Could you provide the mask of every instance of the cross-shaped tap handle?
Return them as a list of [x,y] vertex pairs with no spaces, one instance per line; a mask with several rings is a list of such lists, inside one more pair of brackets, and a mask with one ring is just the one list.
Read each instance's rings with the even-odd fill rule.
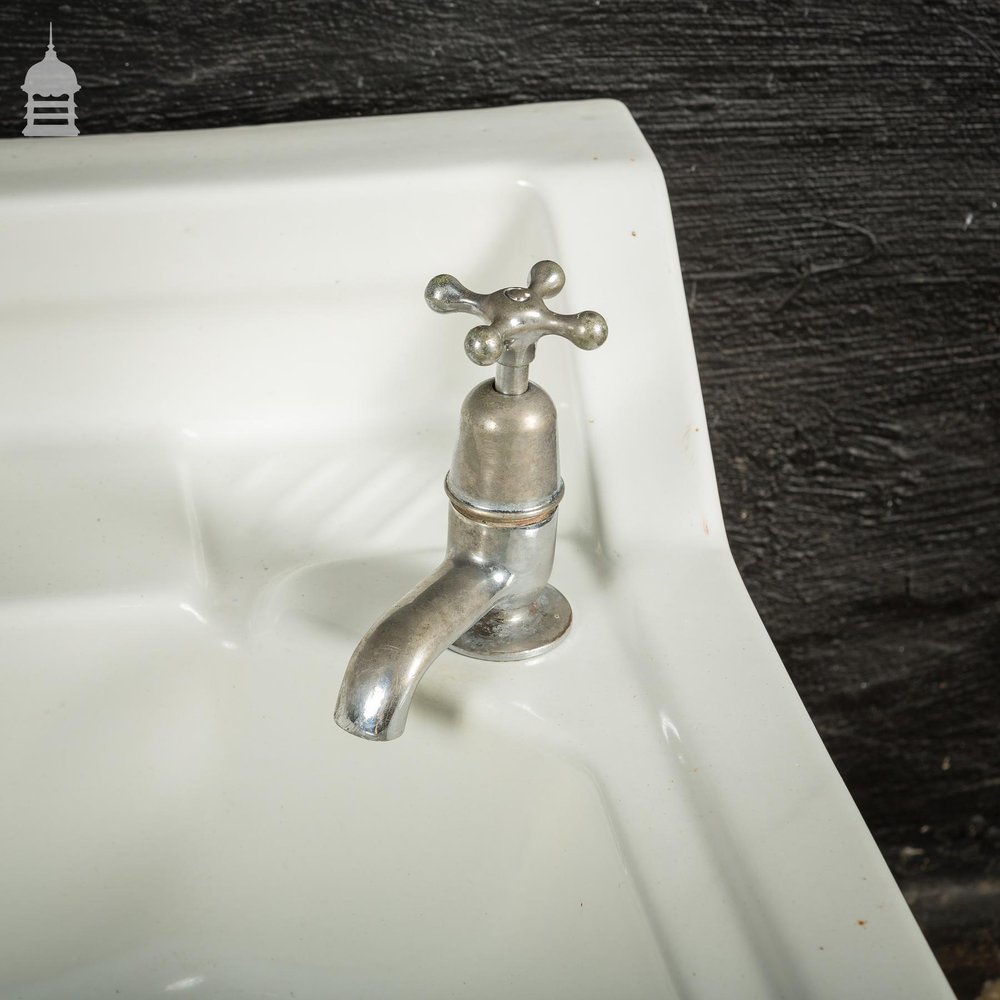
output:
[[607,337],[607,324],[601,315],[590,310],[571,315],[553,313],[543,300],[555,295],[565,286],[564,270],[554,261],[542,260],[531,268],[527,287],[508,287],[486,294],[471,291],[450,274],[441,274],[431,279],[425,291],[425,299],[429,307],[439,313],[464,312],[479,316],[488,322],[470,329],[465,341],[465,350],[471,361],[482,366],[497,363],[496,388],[504,394],[515,395],[524,392],[528,385],[528,367],[535,355],[535,345],[543,335],[553,334],[563,337],[582,349],[592,350],[602,345]]

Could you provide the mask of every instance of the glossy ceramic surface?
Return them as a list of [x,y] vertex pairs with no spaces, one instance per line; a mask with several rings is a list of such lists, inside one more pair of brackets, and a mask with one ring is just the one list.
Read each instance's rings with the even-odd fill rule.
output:
[[[5,265],[0,338],[0,869],[0,997],[42,1000],[124,997],[694,997],[949,997],[949,991],[783,669],[732,563],[723,530],[667,198],[659,168],[625,108],[608,101],[426,116],[0,145],[0,237]],[[479,374],[462,353],[463,317],[434,317],[421,299],[429,275],[450,270],[477,288],[519,283],[534,261],[557,258],[572,276],[558,309],[601,308],[612,334],[594,356],[551,344],[531,370],[557,403],[565,493],[553,582],[573,603],[574,629],[548,656],[520,663],[487,663],[445,652],[420,685],[404,740],[378,746],[347,736],[332,721],[346,659],[371,621],[439,561],[447,511],[443,490],[461,401]]]

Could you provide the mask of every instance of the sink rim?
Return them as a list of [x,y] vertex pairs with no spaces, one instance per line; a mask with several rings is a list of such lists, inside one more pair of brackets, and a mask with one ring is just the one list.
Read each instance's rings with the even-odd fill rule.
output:
[[[915,996],[949,996],[949,991],[764,631],[729,554],[717,494],[670,212],[660,168],[623,104],[598,101],[425,115],[179,133],[81,137],[71,144],[0,143],[0,203],[17,196],[40,210],[69,202],[86,210],[120,188],[136,194],[152,189],[169,195],[232,183],[238,197],[252,197],[289,178],[325,189],[348,188],[359,175],[418,179],[464,177],[533,190],[548,212],[556,250],[574,289],[606,288],[611,339],[593,364],[574,366],[581,419],[594,419],[582,430],[589,462],[601,473],[579,488],[592,491],[600,550],[594,562],[621,615],[635,627],[632,684],[651,721],[640,742],[647,759],[697,760],[686,783],[702,788],[702,805],[713,817],[715,864],[729,877],[738,872],[739,920],[751,922],[765,908],[775,934],[771,942],[757,935],[748,949],[736,933],[729,962],[718,962],[718,936],[710,941],[655,883],[662,875],[662,815],[654,825],[640,815],[645,778],[616,748],[614,727],[600,734],[603,760],[617,768],[609,795],[627,787],[632,855],[641,860],[661,937],[677,949],[674,970],[697,971],[704,996],[749,969],[762,996],[776,982],[796,995],[835,996],[847,981],[871,986],[875,975],[898,990],[907,974]],[[798,813],[814,836],[798,850],[757,842],[756,809],[781,817]],[[636,370],[668,373],[669,389],[655,399],[630,399],[631,413],[621,414],[608,387],[633,384]],[[866,923],[841,891],[847,876],[870,883],[855,896],[873,910]],[[629,422],[658,429],[660,449],[622,439]],[[797,879],[827,901],[825,912],[804,912]],[[705,607],[725,597],[730,629],[721,631]],[[665,604],[676,608],[669,637],[655,632]],[[516,723],[534,734],[538,723],[525,713]],[[406,142],[405,155],[386,157],[385,149]],[[838,859],[816,869],[817,852]],[[771,779],[760,802],[761,772]]]

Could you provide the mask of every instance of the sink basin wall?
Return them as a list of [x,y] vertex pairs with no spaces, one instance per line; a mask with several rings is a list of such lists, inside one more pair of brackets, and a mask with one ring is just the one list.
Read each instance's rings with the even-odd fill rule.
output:
[[667,970],[592,779],[574,762],[503,737],[424,701],[415,708],[424,738],[373,755],[359,742],[343,744],[328,712],[339,681],[329,654],[349,655],[350,635],[311,641],[289,628],[237,646],[225,632],[166,601],[129,608],[109,599],[71,602],[1,619],[7,655],[4,684],[18,695],[0,706],[0,752],[8,813],[17,820],[4,826],[3,996],[103,998],[114,987],[131,997],[161,995],[173,985],[214,996],[265,995],[271,984],[307,997],[328,997],[332,982],[344,995],[382,997],[406,980],[410,997],[492,995],[571,989],[577,996],[629,982],[624,995],[671,995]]

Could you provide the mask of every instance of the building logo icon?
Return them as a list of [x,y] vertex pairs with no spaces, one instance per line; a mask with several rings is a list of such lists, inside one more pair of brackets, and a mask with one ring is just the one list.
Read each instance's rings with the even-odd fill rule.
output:
[[57,57],[52,40],[52,26],[50,22],[49,29],[49,43],[44,58],[30,67],[27,72],[21,89],[27,94],[25,136],[75,136],[80,134],[76,124],[75,93],[81,89],[73,69]]

